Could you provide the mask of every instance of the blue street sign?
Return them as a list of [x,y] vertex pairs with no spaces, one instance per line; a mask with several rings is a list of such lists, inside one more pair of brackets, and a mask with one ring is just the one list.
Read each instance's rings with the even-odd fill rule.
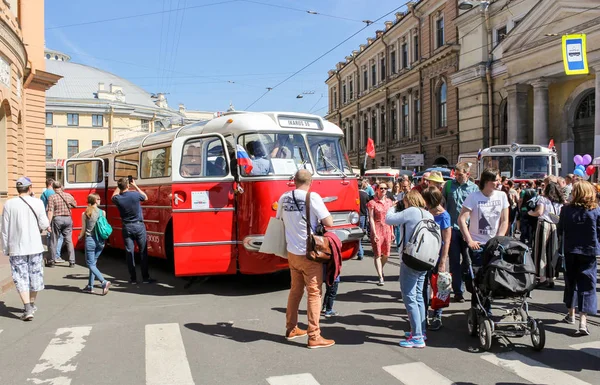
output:
[[564,35],[562,38],[562,47],[563,61],[565,69],[565,73],[568,75],[574,75],[589,74],[586,51],[586,34],[577,34],[575,35]]

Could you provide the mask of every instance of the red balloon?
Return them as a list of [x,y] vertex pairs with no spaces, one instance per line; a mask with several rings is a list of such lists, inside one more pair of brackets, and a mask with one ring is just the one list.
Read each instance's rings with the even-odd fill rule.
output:
[[586,168],[586,173],[588,176],[592,176],[595,172],[595,166],[594,166],[591,165]]

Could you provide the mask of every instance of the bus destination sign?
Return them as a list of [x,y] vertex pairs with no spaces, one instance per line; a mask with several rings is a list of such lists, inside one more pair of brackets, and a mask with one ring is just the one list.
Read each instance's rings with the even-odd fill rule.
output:
[[519,151],[522,152],[541,152],[541,148],[539,147],[520,147]]
[[307,129],[320,130],[321,126],[319,121],[315,119],[298,118],[286,117],[279,117],[279,126],[286,128],[296,128]]

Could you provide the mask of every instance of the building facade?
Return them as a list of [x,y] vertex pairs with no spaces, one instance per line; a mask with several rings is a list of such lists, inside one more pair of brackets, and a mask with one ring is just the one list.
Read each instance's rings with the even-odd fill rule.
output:
[[402,168],[401,155],[424,154],[424,166],[436,164],[453,164],[458,158],[457,90],[448,79],[458,68],[459,49],[454,23],[457,13],[456,2],[424,0],[416,3],[409,3],[407,11],[396,14],[396,20],[386,22],[384,30],[377,31],[376,36],[369,39],[328,73],[329,111],[325,118],[340,126],[345,132],[346,144],[352,164],[363,168],[367,139],[372,138],[375,144],[376,159],[367,159],[366,169],[384,166]]
[[25,1],[7,0],[0,3],[0,182],[0,207],[7,197],[16,195],[15,184],[19,176],[26,175],[32,179],[36,191],[40,192],[44,185],[44,115],[45,91],[55,83],[60,77],[46,71],[43,53],[44,39],[44,0]]
[[[573,168],[572,158],[576,154],[589,154],[595,157],[600,156],[600,104],[596,103],[600,90],[600,77],[596,75],[600,70],[600,8],[596,0],[557,0],[553,1],[531,0],[500,0],[491,3],[487,10],[478,7],[461,13],[456,20],[461,47],[459,71],[451,77],[451,82],[458,88],[459,102],[460,153],[475,152],[480,148],[495,144],[522,143],[548,145],[550,139],[554,141],[563,165],[562,174],[570,173]],[[561,36],[570,33],[585,33],[587,37],[587,56],[590,69],[590,75],[567,76],[564,70],[561,47]]]
[[165,93],[151,94],[140,87],[125,79],[100,69],[72,62],[68,55],[56,51],[46,50],[45,55],[47,68],[51,71],[62,76],[58,83],[46,93],[45,130],[45,146],[46,172],[48,177],[61,178],[64,160],[82,151],[109,143],[151,132],[178,127],[195,121],[212,119],[214,113],[210,112],[187,110],[182,103],[177,110],[169,108]]

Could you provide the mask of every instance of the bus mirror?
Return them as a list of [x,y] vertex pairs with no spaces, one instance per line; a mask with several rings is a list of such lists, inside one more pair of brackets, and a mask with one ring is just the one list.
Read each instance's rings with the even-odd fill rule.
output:
[[562,164],[559,162],[557,162],[557,167],[559,170],[562,169]]

